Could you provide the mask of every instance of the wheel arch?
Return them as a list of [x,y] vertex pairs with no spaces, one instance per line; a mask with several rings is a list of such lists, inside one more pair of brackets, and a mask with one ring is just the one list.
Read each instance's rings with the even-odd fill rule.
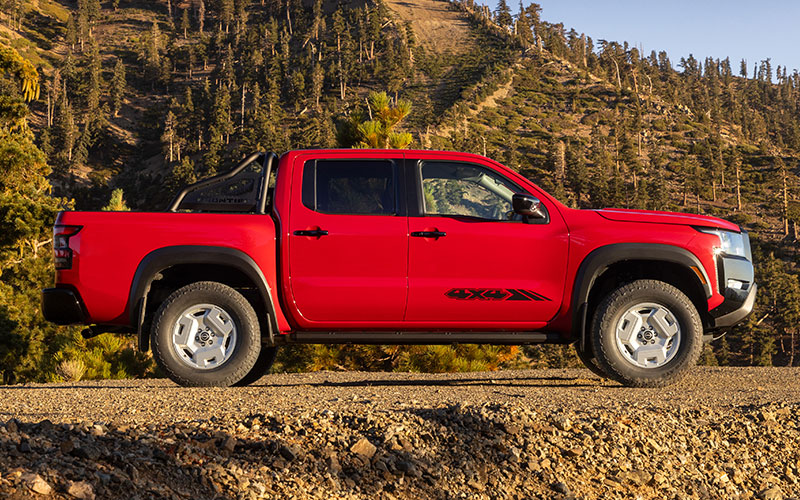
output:
[[133,278],[128,300],[129,322],[136,329],[139,349],[146,352],[149,348],[149,332],[144,328],[148,319],[147,315],[158,304],[149,304],[148,299],[158,287],[153,285],[166,278],[170,286],[165,286],[164,290],[175,289],[192,282],[210,280],[234,286],[253,288],[256,293],[247,297],[258,313],[265,313],[268,319],[262,327],[262,338],[266,337],[270,344],[274,344],[274,336],[278,329],[275,305],[272,298],[270,286],[261,270],[253,259],[243,251],[227,247],[194,245],[180,245],[159,248],[147,254],[139,264]]
[[674,285],[683,291],[695,305],[705,325],[708,319],[707,300],[713,293],[711,282],[700,260],[693,254],[684,248],[663,244],[637,243],[621,243],[600,247],[588,254],[579,267],[572,292],[572,333],[574,338],[579,340],[581,350],[586,346],[587,324],[598,297],[605,290],[631,279],[658,279]]

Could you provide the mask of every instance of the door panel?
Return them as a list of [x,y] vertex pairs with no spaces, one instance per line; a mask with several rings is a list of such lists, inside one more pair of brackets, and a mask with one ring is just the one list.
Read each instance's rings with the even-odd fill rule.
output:
[[306,320],[317,323],[371,321],[402,321],[407,293],[407,218],[397,214],[397,169],[394,162],[381,160],[306,161],[303,183],[303,203],[293,199],[289,235],[289,258],[291,291],[296,307]]
[[419,234],[409,238],[409,292],[406,321],[487,322],[508,323],[512,322],[539,323],[550,320],[559,310],[564,284],[568,250],[568,235],[566,226],[553,207],[547,207],[551,217],[539,224],[522,222],[510,210],[510,195],[523,189],[489,169],[451,168],[441,162],[422,164],[421,183],[424,187],[424,212],[441,214],[415,217],[409,217],[409,234]]

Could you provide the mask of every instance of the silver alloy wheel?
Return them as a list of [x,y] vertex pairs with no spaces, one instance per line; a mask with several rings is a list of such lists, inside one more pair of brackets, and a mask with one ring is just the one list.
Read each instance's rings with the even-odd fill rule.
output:
[[640,303],[629,308],[622,316],[617,325],[615,335],[617,347],[626,361],[638,367],[645,368],[656,368],[664,365],[674,358],[678,350],[681,340],[681,332],[680,325],[673,313],[663,305],[652,303]]
[[172,344],[180,360],[191,368],[202,370],[208,370],[220,367],[230,359],[236,345],[237,333],[236,326],[228,312],[218,306],[210,304],[196,304],[186,309],[180,314],[173,327]]

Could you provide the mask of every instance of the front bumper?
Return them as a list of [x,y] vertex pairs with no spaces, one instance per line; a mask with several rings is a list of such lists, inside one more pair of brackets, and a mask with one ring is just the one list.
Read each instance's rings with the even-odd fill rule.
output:
[[42,290],[42,312],[46,320],[61,325],[75,324],[85,322],[86,316],[77,293],[71,289],[61,288],[48,288]]
[[754,306],[757,290],[757,285],[754,281],[754,270],[751,260],[747,258],[722,255],[718,257],[717,264],[719,279],[719,289],[725,300],[717,307],[710,311],[714,328],[721,328],[730,327],[740,322],[752,312]]

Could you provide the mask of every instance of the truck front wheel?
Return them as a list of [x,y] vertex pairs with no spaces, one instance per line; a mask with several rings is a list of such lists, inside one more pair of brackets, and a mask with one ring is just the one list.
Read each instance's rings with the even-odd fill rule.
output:
[[636,387],[660,387],[675,382],[686,374],[687,370],[696,364],[702,348],[702,325],[696,308],[686,295],[672,285],[656,280],[637,280],[618,288],[606,297],[597,308],[593,319],[591,334],[595,356],[600,369],[623,384]]
[[604,379],[608,378],[607,374],[601,370],[598,364],[590,345],[585,345],[583,350],[580,346],[580,340],[574,344],[577,356],[587,369],[596,375]]
[[151,338],[154,356],[158,364],[174,382],[184,386],[230,386],[242,380],[255,366],[261,347],[259,323],[253,307],[241,294],[232,288],[217,282],[198,282],[183,287],[172,293],[159,308],[154,317]]

